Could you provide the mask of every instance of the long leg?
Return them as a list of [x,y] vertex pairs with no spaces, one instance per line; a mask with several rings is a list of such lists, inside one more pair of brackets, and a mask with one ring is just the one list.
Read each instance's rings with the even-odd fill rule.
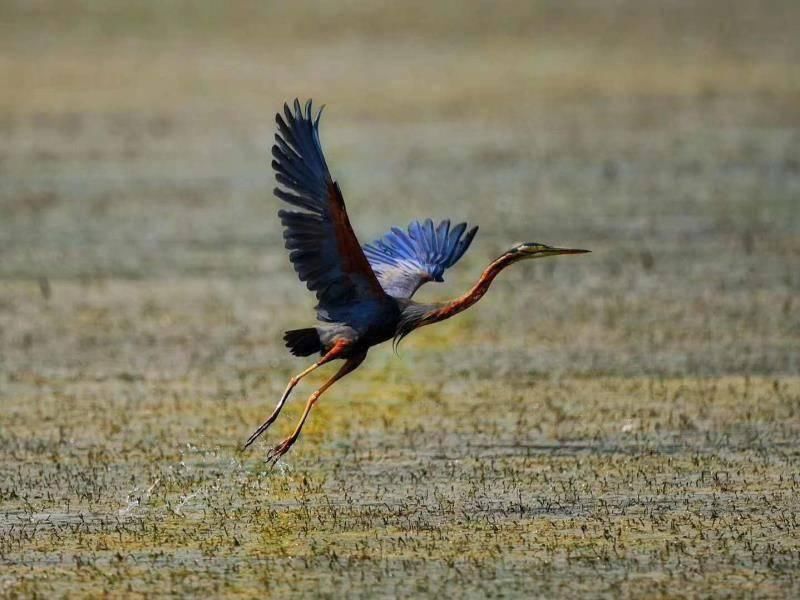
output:
[[297,375],[291,378],[286,388],[272,413],[264,423],[249,437],[243,448],[246,449],[262,434],[267,430],[276,419],[281,411],[292,390],[302,378],[324,364],[324,357]]
[[270,451],[267,456],[266,461],[274,464],[288,451],[298,438],[302,428],[313,406],[322,394],[338,380],[353,371],[362,363],[366,356],[366,352],[347,360],[337,373],[335,374],[318,389],[309,396],[303,413],[293,433]]
[[301,379],[319,367],[339,357],[347,345],[343,343],[336,343],[321,359],[297,375],[291,378],[281,398],[270,416],[248,439],[243,448],[243,450],[248,448],[258,437],[266,431],[277,418],[290,394],[292,390]]

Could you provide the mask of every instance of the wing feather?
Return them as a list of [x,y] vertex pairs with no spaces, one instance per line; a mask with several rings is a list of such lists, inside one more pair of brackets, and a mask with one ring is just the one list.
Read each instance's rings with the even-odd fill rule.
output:
[[364,246],[364,252],[384,290],[389,295],[400,298],[410,298],[420,286],[429,281],[442,281],[444,271],[456,263],[467,250],[478,229],[476,226],[468,231],[466,223],[461,223],[451,228],[449,220],[444,220],[435,227],[431,219],[427,219],[422,223],[413,220],[405,231],[395,227],[380,239]]
[[331,177],[321,147],[318,128],[321,109],[314,119],[310,99],[303,108],[296,99],[292,109],[285,103],[283,112],[276,115],[277,132],[272,150],[272,165],[279,186],[273,191],[278,198],[298,210],[280,210],[278,214],[284,228],[285,247],[289,250],[289,257],[298,276],[318,298],[318,317],[327,320],[334,319],[337,312],[348,312],[356,303],[382,301],[386,295],[363,251],[353,231],[339,186]]

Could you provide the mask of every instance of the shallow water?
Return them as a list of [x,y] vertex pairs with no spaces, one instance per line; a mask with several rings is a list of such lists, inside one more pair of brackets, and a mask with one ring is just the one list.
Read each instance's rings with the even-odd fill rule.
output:
[[[755,12],[748,2],[692,4],[593,3],[563,7],[506,3],[489,13],[426,5],[425,20],[406,8],[271,6],[179,11],[147,4],[85,4],[83,16],[45,1],[37,12],[12,4],[0,7],[0,68],[9,82],[0,94],[0,595],[108,595],[441,596],[793,596],[797,594],[797,482],[800,423],[800,210],[800,111],[795,3],[777,2]],[[442,285],[422,288],[420,299],[446,298],[466,290],[488,261],[521,240],[591,248],[593,254],[520,265],[501,275],[481,304],[455,319],[413,334],[394,352],[383,346],[321,399],[294,450],[271,471],[261,460],[270,446],[291,430],[306,396],[328,373],[315,373],[300,385],[273,430],[249,453],[238,450],[305,362],[288,356],[280,341],[283,330],[311,324],[313,300],[294,277],[282,247],[268,153],[276,108],[298,93],[327,103],[321,138],[362,242],[416,218],[466,220],[482,226],[470,251]]]

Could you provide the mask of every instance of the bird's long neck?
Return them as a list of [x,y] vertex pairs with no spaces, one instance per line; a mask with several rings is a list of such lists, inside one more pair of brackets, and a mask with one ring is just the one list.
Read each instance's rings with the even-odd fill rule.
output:
[[498,274],[508,266],[517,260],[516,256],[507,253],[495,260],[485,269],[480,277],[470,290],[461,296],[441,304],[429,314],[425,320],[425,325],[447,319],[471,307],[483,297]]
[[447,302],[432,304],[422,304],[411,301],[405,305],[402,311],[402,315],[395,334],[395,346],[407,335],[417,328],[447,319],[469,308],[481,299],[486,292],[497,275],[505,268],[516,261],[518,257],[511,253],[507,253],[492,262],[484,271],[479,279],[466,294]]

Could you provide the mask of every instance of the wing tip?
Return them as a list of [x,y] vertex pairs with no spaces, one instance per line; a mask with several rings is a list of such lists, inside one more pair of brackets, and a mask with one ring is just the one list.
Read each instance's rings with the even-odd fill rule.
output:
[[283,112],[279,111],[276,114],[276,121],[279,123],[284,120],[289,122],[301,120],[306,121],[313,124],[318,125],[322,113],[327,105],[321,105],[317,112],[316,117],[313,116],[313,107],[314,103],[313,98],[309,98],[301,105],[300,97],[296,97],[292,100],[283,102]]
[[327,105],[321,105],[315,117],[313,112],[314,102],[313,98],[309,97],[301,104],[299,97],[295,97],[294,99],[283,103],[283,114],[279,110],[276,114],[276,120],[281,119],[285,115],[286,119],[302,120],[314,123],[318,123],[324,109]]

